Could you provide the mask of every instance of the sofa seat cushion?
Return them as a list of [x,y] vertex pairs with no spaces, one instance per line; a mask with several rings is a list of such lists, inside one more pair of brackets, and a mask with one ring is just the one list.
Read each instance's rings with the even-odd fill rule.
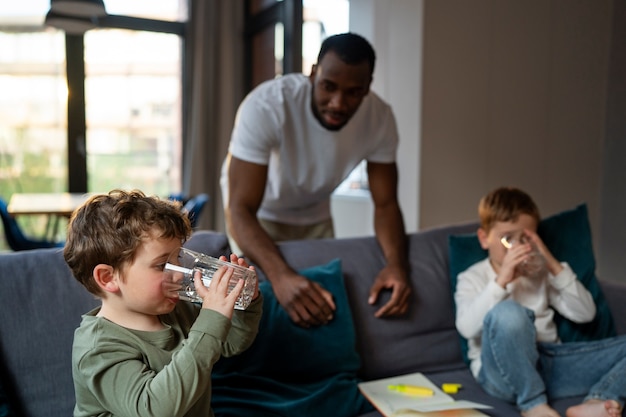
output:
[[[484,409],[479,411],[490,416],[499,417],[519,417],[520,414],[515,405],[496,398],[485,392],[475,380],[469,369],[465,369],[441,372],[429,373],[424,374],[435,384],[440,387],[444,383],[458,383],[462,386],[458,393],[450,395],[456,400],[466,400],[488,405],[494,407],[491,409]],[[576,396],[557,400],[550,402],[551,406],[564,416],[567,408],[575,404],[581,403],[584,397]]]
[[[555,320],[561,340],[567,342],[602,339],[616,335],[613,317],[595,274],[595,260],[593,250],[591,233],[586,205],[582,204],[573,209],[564,211],[545,218],[540,223],[538,227],[538,233],[546,245],[558,260],[568,263],[579,279],[592,295],[597,307],[596,317],[589,323],[577,324],[570,321],[555,312]],[[482,249],[475,233],[470,234],[454,235],[449,237],[450,265],[450,276],[452,293],[455,292],[457,276],[471,265],[487,257],[487,252]],[[462,348],[466,362],[467,342],[462,338]]]
[[333,294],[337,309],[332,321],[328,325],[307,329],[302,328],[294,324],[276,299],[269,281],[260,282],[260,289],[264,298],[263,314],[258,335],[250,348],[239,356],[219,359],[213,370],[213,407],[217,417],[248,415],[253,412],[255,416],[296,415],[316,415],[353,416],[372,408],[358,391],[356,375],[360,367],[360,360],[355,347],[355,333],[344,285],[340,261],[336,259],[327,264],[302,270],[301,274],[321,284]]

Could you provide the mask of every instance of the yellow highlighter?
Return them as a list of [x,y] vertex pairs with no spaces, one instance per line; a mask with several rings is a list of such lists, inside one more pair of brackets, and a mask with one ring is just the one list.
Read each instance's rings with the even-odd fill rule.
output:
[[415,396],[424,396],[429,397],[434,395],[434,391],[429,388],[421,386],[401,384],[395,385],[389,385],[388,388],[389,390],[408,395]]
[[443,383],[442,385],[442,389],[445,393],[452,394],[456,394],[462,387],[463,386],[459,383]]

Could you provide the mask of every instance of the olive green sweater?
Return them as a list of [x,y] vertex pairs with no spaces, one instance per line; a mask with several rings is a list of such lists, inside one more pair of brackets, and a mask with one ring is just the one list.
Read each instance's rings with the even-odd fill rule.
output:
[[99,308],[85,314],[74,336],[72,362],[76,401],[74,416],[147,416],[154,417],[197,416],[201,417],[214,416],[211,407],[211,373],[213,364],[222,356],[231,356],[242,352],[252,344],[257,333],[262,310],[262,297],[260,296],[244,311],[235,310],[232,321],[215,311],[204,309],[186,302],[179,302],[173,312],[160,318],[167,329],[153,332],[137,331],[122,327],[104,318],[96,317]]

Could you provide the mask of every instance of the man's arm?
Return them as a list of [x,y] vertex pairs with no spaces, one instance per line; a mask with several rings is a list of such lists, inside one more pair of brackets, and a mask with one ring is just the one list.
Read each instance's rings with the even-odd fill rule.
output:
[[298,274],[286,263],[272,239],[261,226],[256,215],[262,201],[266,185],[268,168],[264,165],[254,164],[231,156],[228,170],[229,192],[229,202],[225,212],[225,216],[229,231],[246,257],[258,265],[270,281],[277,299],[295,323],[304,327],[326,324],[332,317],[335,307],[331,294],[319,285]]
[[397,184],[398,180],[397,167],[395,163],[386,164],[367,162],[369,186],[374,205],[374,226],[376,235],[387,262],[386,266],[381,270],[370,290],[369,304],[374,304],[383,289],[392,289],[391,299],[375,313],[376,317],[401,315],[407,312],[411,290],[408,279],[408,268],[406,235],[402,215],[397,197]]

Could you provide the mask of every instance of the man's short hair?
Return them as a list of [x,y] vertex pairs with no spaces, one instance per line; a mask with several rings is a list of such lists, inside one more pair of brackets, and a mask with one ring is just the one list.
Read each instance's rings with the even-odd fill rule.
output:
[[374,49],[368,41],[363,37],[354,33],[344,33],[327,37],[322,44],[318,55],[317,62],[320,62],[326,53],[332,51],[337,54],[340,59],[347,64],[354,65],[367,61],[370,67],[370,74],[373,74],[374,70],[376,57]]

